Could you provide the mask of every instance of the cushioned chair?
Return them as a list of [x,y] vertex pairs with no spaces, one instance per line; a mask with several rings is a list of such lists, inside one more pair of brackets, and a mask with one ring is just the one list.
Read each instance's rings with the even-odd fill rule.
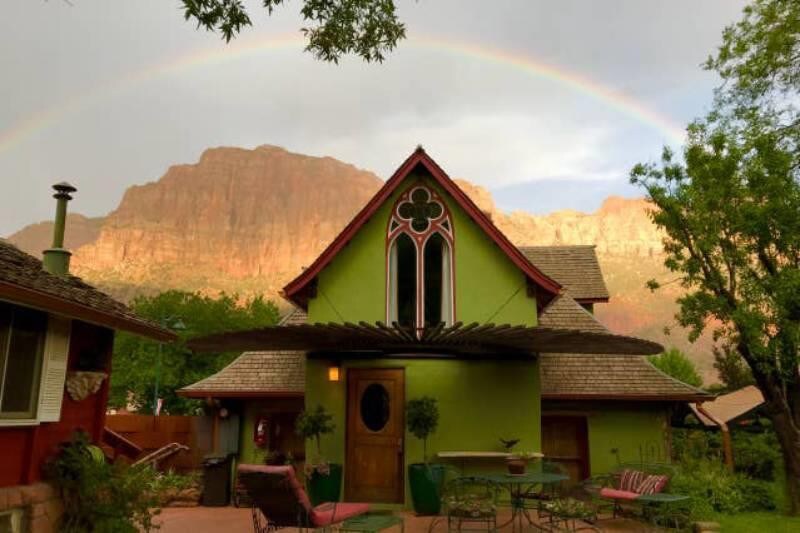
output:
[[293,466],[271,466],[240,464],[237,469],[238,478],[252,503],[253,524],[255,533],[266,533],[287,527],[294,527],[302,530],[311,529],[327,529],[352,517],[364,514],[369,511],[369,505],[365,503],[341,503],[327,502],[314,507],[296,476]]
[[458,477],[447,483],[442,500],[444,513],[447,519],[448,532],[474,530],[479,528],[492,532],[497,531],[497,499],[498,487],[490,481],[477,477]]

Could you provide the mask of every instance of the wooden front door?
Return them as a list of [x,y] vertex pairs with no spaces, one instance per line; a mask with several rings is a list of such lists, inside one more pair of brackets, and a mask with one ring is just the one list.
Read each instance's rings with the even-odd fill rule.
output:
[[559,463],[566,471],[573,482],[579,482],[588,478],[590,471],[589,464],[587,419],[583,416],[567,416],[543,415],[541,419],[542,429],[542,448],[545,458]]
[[345,473],[345,493],[347,501],[402,503],[404,499],[403,468],[404,462],[404,369],[349,369],[347,375],[348,384],[347,413],[347,443]]

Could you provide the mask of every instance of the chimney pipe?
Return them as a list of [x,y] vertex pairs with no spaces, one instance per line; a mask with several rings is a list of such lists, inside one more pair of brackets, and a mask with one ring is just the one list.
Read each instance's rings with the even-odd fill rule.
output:
[[43,252],[43,267],[47,272],[57,275],[66,275],[69,271],[69,265],[71,253],[67,250],[63,248],[64,244],[64,236],[68,201],[72,199],[71,193],[77,192],[76,188],[66,182],[61,182],[52,186],[56,192],[53,196],[57,201],[56,213],[54,224],[53,241],[51,247]]

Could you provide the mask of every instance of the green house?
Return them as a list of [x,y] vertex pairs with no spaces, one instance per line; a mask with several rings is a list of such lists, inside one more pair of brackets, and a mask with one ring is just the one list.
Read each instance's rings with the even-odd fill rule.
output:
[[[405,401],[424,396],[436,398],[440,411],[439,431],[429,440],[429,459],[456,460],[463,469],[504,469],[501,459],[470,457],[502,451],[499,439],[519,439],[517,451],[541,452],[552,460],[561,462],[575,480],[609,470],[622,461],[668,461],[670,412],[675,403],[707,400],[706,393],[662,374],[641,356],[662,350],[658,344],[612,334],[593,317],[593,307],[610,299],[592,246],[515,247],[420,147],[415,151],[320,256],[284,289],[284,296],[298,308],[282,326],[197,339],[195,349],[253,349],[219,373],[184,389],[183,395],[222,399],[244,416],[240,431],[239,461],[254,462],[263,456],[253,442],[254,427],[266,413],[276,414],[270,403],[302,396],[306,408],[322,405],[333,414],[336,430],[322,440],[324,458],[344,465],[344,499],[408,505],[407,465],[423,461],[423,446],[404,428]],[[297,372],[304,372],[304,390],[297,391]],[[282,382],[281,368],[286,368],[286,383]]]

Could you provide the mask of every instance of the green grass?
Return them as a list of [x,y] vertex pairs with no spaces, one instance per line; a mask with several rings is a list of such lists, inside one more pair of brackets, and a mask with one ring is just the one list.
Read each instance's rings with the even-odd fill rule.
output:
[[773,533],[800,532],[800,517],[788,517],[778,512],[757,512],[753,513],[743,513],[732,515],[716,515],[712,519],[720,524],[722,533]]

